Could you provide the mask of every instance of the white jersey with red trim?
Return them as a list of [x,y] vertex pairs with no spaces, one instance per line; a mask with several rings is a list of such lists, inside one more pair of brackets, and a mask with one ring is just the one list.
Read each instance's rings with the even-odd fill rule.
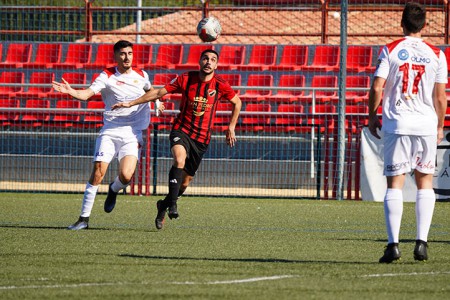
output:
[[433,102],[433,91],[435,83],[447,83],[447,62],[444,54],[440,49],[425,42],[420,38],[407,36],[384,46],[379,56],[376,70],[374,76],[386,79],[382,103],[383,110],[382,127],[383,132],[408,135],[436,135],[438,121]]
[[95,80],[89,88],[96,93],[101,92],[102,98],[105,105],[105,111],[103,115],[104,124],[104,128],[112,128],[120,126],[131,126],[136,129],[144,130],[149,126],[150,118],[150,107],[149,103],[145,103],[128,108],[120,108],[112,111],[111,108],[114,104],[121,102],[129,102],[138,98],[151,88],[151,84],[148,75],[145,71],[137,69],[132,69],[131,72],[122,74],[117,69],[117,67],[112,67],[104,70]]

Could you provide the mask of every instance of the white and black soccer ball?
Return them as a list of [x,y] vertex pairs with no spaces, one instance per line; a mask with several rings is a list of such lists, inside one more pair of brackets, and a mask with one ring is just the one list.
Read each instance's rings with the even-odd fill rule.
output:
[[216,18],[212,17],[207,17],[209,18],[203,18],[198,24],[197,29],[197,33],[200,38],[203,42],[212,42],[216,40],[220,36],[222,29],[220,22]]

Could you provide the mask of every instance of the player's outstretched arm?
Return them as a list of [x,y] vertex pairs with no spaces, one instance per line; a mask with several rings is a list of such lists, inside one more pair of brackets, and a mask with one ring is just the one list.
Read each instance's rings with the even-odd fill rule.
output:
[[377,110],[381,102],[382,98],[383,87],[386,79],[379,77],[375,77],[375,78],[370,89],[369,96],[369,122],[368,126],[370,131],[372,135],[379,139],[381,138],[378,133],[376,129],[381,129],[381,123],[377,114]]
[[239,97],[237,95],[232,99],[229,101],[233,104],[233,108],[230,123],[227,131],[226,132],[226,141],[229,146],[232,147],[234,146],[237,140],[235,134],[235,130],[240,112],[241,111],[242,103]]
[[111,109],[113,110],[122,107],[128,108],[137,105],[157,100],[157,99],[161,98],[168,93],[166,89],[164,88],[158,89],[154,89],[153,86],[150,90],[140,97],[132,101],[128,102],[120,102],[113,105]]
[[67,94],[79,100],[87,101],[85,100],[87,100],[95,94],[90,88],[82,90],[77,90],[73,89],[67,81],[63,78],[62,79],[63,83],[61,83],[54,81],[53,80],[52,85],[55,90],[64,94]]

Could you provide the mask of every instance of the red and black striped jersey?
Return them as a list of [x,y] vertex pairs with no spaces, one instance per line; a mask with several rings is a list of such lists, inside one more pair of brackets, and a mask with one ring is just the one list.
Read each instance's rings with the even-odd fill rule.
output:
[[181,130],[190,136],[194,140],[205,144],[209,144],[217,106],[220,100],[230,101],[236,94],[228,82],[216,73],[211,80],[204,82],[200,81],[199,71],[192,71],[180,75],[164,87],[168,93],[182,93],[182,99],[180,105],[180,113],[176,118],[173,125],[173,130]]

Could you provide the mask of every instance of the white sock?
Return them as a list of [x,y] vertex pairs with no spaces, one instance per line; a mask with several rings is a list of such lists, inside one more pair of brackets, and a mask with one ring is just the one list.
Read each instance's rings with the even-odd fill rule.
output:
[[118,176],[117,176],[114,181],[112,185],[111,186],[112,192],[113,190],[116,194],[117,193],[121,190],[127,187],[129,185],[127,184],[123,184],[120,180]]
[[385,195],[384,204],[384,208],[386,224],[387,231],[388,237],[388,243],[399,243],[399,238],[400,228],[403,210],[403,199],[402,190],[398,189],[390,189],[388,188]]
[[432,220],[435,204],[436,199],[435,194],[433,189],[422,189],[417,191],[416,202],[416,214],[417,232],[416,239],[421,240],[427,242],[427,239]]
[[89,217],[91,213],[94,204],[96,193],[97,195],[98,187],[100,186],[94,186],[92,185],[88,182],[86,185],[82,203],[82,207],[80,216],[83,217]]

